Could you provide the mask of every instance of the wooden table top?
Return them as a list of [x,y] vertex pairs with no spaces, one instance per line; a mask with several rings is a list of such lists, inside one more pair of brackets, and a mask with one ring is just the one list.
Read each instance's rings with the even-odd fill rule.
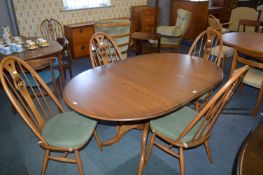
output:
[[261,122],[254,128],[252,130],[244,141],[239,151],[235,166],[234,174],[241,175],[258,175],[263,174],[263,146],[263,122],[261,119]]
[[249,32],[228,32],[230,33],[223,34],[223,42],[228,45],[232,47],[238,46],[247,48],[248,49],[253,51],[262,52],[263,54],[263,33]]
[[[49,46],[45,47],[40,47],[36,49],[32,50],[26,50],[23,52],[19,53],[15,53],[11,54],[13,56],[15,56],[23,58],[24,60],[28,60],[41,58],[51,56],[56,54],[62,51],[63,48],[62,47],[58,42],[54,41],[48,40]],[[25,38],[24,41],[27,41],[25,40],[29,39],[33,41],[34,41],[38,38],[36,37],[31,37],[29,38]],[[4,55],[0,54],[0,61],[5,57],[10,55]]]
[[84,115],[97,119],[113,121],[133,121],[149,119],[166,114],[186,104],[213,87],[219,84],[223,78],[223,74],[221,69],[213,63],[202,59],[195,58],[191,59],[188,55],[173,53],[156,53],[142,55],[88,70],[71,79],[64,89],[64,99],[67,105],[74,110]]

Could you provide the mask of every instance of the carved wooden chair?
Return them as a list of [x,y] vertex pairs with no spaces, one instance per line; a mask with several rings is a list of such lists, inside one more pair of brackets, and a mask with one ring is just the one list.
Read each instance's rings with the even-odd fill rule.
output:
[[[68,68],[70,75],[71,79],[73,75],[72,72],[72,57],[69,48],[69,43],[67,39],[65,38],[64,31],[63,27],[60,22],[54,19],[45,19],[45,20],[41,22],[40,27],[42,36],[47,39],[56,41],[63,47],[62,54],[62,65],[64,70],[67,70]],[[57,63],[56,63],[57,65],[59,64]],[[66,73],[65,71],[63,72]]]
[[111,36],[110,36],[105,33],[101,32],[97,32],[91,37],[90,42],[90,56],[91,62],[93,67],[95,67],[118,61],[123,60],[122,54],[121,53],[118,47],[114,41]]
[[[79,151],[90,139],[94,133],[97,143],[99,143],[99,139],[96,134],[95,130],[96,126],[96,121],[80,115],[77,113],[70,111],[66,112],[59,101],[43,80],[32,68],[28,63],[17,57],[9,56],[2,60],[0,67],[0,78],[4,89],[9,99],[24,121],[29,127],[38,139],[38,143],[44,150],[44,156],[41,174],[44,175],[46,171],[48,160],[52,160],[70,163],[76,163],[80,175],[83,175],[82,163],[80,158]],[[64,155],[51,155],[51,152],[64,152]],[[67,153],[72,153],[75,155],[75,159],[69,158]],[[33,82],[37,88],[34,88],[30,83]],[[33,97],[29,95],[33,93]],[[48,93],[48,96],[43,95]],[[32,82],[28,79],[34,80]]]
[[[219,66],[221,65],[222,52],[223,46],[222,34],[216,30],[212,28],[209,27],[204,31],[200,33],[194,41],[190,49],[189,50],[188,54],[194,57],[201,58],[208,60],[213,62]],[[200,105],[203,103],[207,103],[209,97],[210,97],[212,90],[209,91],[195,101],[195,107],[198,112],[202,106]],[[217,49],[217,54],[213,54],[215,49]]]
[[124,59],[127,58],[128,54],[128,50],[130,46],[131,40],[131,23],[130,19],[109,19],[111,20],[106,20],[96,21],[94,25],[95,31],[96,32],[103,32],[112,37],[112,38],[118,47]]
[[259,89],[259,92],[254,110],[253,109],[252,115],[255,116],[258,112],[259,107],[262,99],[263,91],[263,73],[262,68],[263,70],[263,64],[262,62],[263,56],[261,52],[250,51],[249,49],[244,48],[240,47],[236,47],[235,53],[233,59],[231,71],[232,74],[239,64],[240,65],[248,65],[251,67],[245,77],[242,83],[249,86]]
[[227,26],[232,23],[226,22],[228,23],[221,23],[220,20],[213,15],[209,15],[208,19],[208,23],[209,27],[211,27],[219,31],[223,34],[229,32],[229,29],[223,26]]
[[[204,145],[210,162],[212,162],[212,158],[211,153],[208,142],[212,129],[218,118],[225,106],[228,102],[240,83],[244,77],[249,68],[248,66],[244,66],[236,71],[235,73],[213,97],[209,101],[202,109],[199,113],[192,109],[186,106],[181,108],[174,112],[165,116],[159,118],[155,120],[150,121],[150,127],[152,131],[152,135],[146,157],[146,162],[147,162],[151,153],[153,145],[157,145],[156,146],[179,159],[180,167],[180,175],[185,175],[184,154],[184,150],[202,145]],[[171,146],[166,146],[156,141],[156,137],[160,138],[169,144]],[[173,146],[178,148],[178,152],[172,151]]]

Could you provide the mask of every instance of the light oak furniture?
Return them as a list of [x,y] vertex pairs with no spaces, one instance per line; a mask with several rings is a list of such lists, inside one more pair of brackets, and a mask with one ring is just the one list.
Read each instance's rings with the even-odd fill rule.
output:
[[[138,170],[138,174],[142,175],[144,165],[146,149],[146,144],[149,128],[149,120],[163,115],[173,111],[188,103],[202,94],[220,83],[223,77],[222,70],[215,64],[207,60],[192,58],[188,55],[172,53],[157,53],[153,54],[147,54],[97,67],[84,72],[71,79],[64,89],[64,99],[67,105],[74,110],[82,114],[95,119],[121,122],[122,124],[117,130],[117,134],[113,139],[101,145],[103,146],[110,145],[117,142],[130,130],[136,128],[144,129],[142,137],[141,146],[140,161]],[[108,92],[106,96],[104,92]]]
[[[248,29],[252,30],[254,29],[253,33],[254,32],[260,32],[262,33],[263,22],[262,22],[255,20],[244,19],[240,19],[239,22],[238,27],[238,31],[245,32],[249,31],[248,30]],[[260,29],[261,31],[258,30]]]
[[[242,68],[238,69],[235,73],[215,95],[209,101],[199,113],[189,107],[185,106],[170,114],[160,118],[150,121],[150,127],[153,133],[151,139],[146,159],[146,161],[148,160],[153,146],[153,144],[160,148],[166,152],[178,158],[180,165],[180,175],[185,175],[184,156],[184,151],[187,149],[196,147],[202,145],[204,145],[206,151],[209,159],[212,164],[212,157],[211,152],[208,141],[213,127],[225,106],[232,96],[237,88],[244,77],[249,68],[247,65]],[[168,143],[168,146],[156,140],[156,136],[161,139]],[[178,148],[178,151],[176,152],[170,149],[174,147]]]
[[[193,57],[196,57],[201,59],[205,59],[215,63],[216,64],[220,67],[221,67],[221,60],[222,56],[223,46],[222,34],[215,29],[211,28],[208,28],[208,29],[200,33],[194,41],[192,45],[189,50],[188,54]],[[212,90],[213,89],[211,89],[199,98],[197,99],[195,103],[195,107],[196,111],[199,111],[203,106],[203,105],[207,103],[210,96],[211,96]],[[214,54],[214,50],[216,50],[216,54]]]
[[[47,166],[49,160],[71,163],[76,163],[80,175],[83,175],[82,163],[80,157],[79,152],[86,144],[94,133],[97,142],[98,138],[95,132],[96,122],[95,120],[89,119],[71,111],[67,112],[64,109],[62,105],[42,79],[25,61],[17,57],[10,56],[1,61],[0,68],[0,78],[4,89],[8,97],[26,124],[30,128],[37,138],[39,146],[44,149],[44,157],[42,167],[41,175],[45,175]],[[33,79],[37,88],[33,88],[33,86],[28,79]],[[75,159],[68,157],[68,153],[74,153]],[[60,152],[61,156],[57,155],[51,155],[51,152]],[[46,98],[45,94],[46,94],[50,97]]]
[[104,20],[96,21],[94,25],[94,28],[95,32],[103,32],[112,37],[116,44],[120,50],[123,58],[127,58],[128,54],[128,50],[130,46],[131,40],[131,23],[130,19],[111,19],[107,20]]
[[[70,74],[70,78],[72,78],[73,74],[72,73],[72,59],[71,54],[69,48],[69,43],[67,39],[65,38],[64,31],[63,27],[61,23],[55,19],[51,19],[46,19],[41,22],[40,27],[42,36],[47,39],[52,40],[59,42],[63,48],[62,55],[62,63],[63,69],[67,70],[68,69]],[[64,71],[64,75],[66,78],[66,71]]]
[[123,60],[122,54],[119,49],[118,47],[111,37],[105,33],[101,32],[97,32],[91,37],[89,47],[90,45],[90,57],[93,68],[107,64]]
[[82,57],[89,56],[89,41],[91,37],[94,33],[94,22],[88,22],[86,23],[82,23],[74,24],[64,25],[65,35],[69,42],[69,47],[73,58],[78,58]]
[[233,169],[233,175],[256,175],[263,174],[263,170],[262,168],[263,164],[263,160],[262,157],[263,151],[261,145],[263,145],[263,126],[262,119],[250,132],[244,140],[241,146],[237,155]]
[[255,116],[258,112],[259,107],[262,99],[263,91],[263,73],[262,68],[263,70],[263,65],[262,61],[263,57],[262,52],[252,51],[244,47],[242,47],[236,46],[235,53],[234,55],[231,69],[231,73],[233,73],[237,67],[241,64],[242,65],[248,65],[251,67],[248,72],[246,76],[244,77],[243,84],[245,84],[255,88],[259,89],[259,93],[257,99],[255,107],[252,113]]
[[156,27],[158,26],[159,22],[159,9],[158,7],[140,6],[131,6],[131,13],[132,29],[132,33],[136,32],[155,33],[156,31]]
[[[139,32],[135,32],[133,33],[132,34],[132,38],[134,41],[134,42],[133,46],[137,55],[139,55],[145,53],[149,53],[160,52],[161,44],[161,39],[162,35],[158,33],[151,33]],[[152,40],[157,41],[157,46],[156,46],[153,44],[148,43],[149,40]]]
[[[57,42],[52,40],[48,40],[49,46],[47,47],[40,47],[36,49],[32,50],[25,50],[24,52],[18,53],[14,53],[10,55],[15,56],[16,56],[21,58],[26,61],[31,60],[35,60],[41,58],[56,57],[58,58],[59,66],[62,82],[63,85],[64,83],[64,72],[62,64],[62,53],[63,47]],[[23,39],[24,41],[29,40],[36,41],[37,37],[24,37]],[[0,61],[1,63],[2,59],[6,56],[0,54]]]
[[181,8],[182,9],[184,9],[190,11],[192,14],[191,22],[186,33],[184,37],[184,39],[193,40],[198,36],[198,34],[205,30],[207,28],[208,10],[208,1],[201,1],[181,0],[171,0],[170,20],[170,24],[171,26],[175,24],[176,23],[177,15],[177,10]]

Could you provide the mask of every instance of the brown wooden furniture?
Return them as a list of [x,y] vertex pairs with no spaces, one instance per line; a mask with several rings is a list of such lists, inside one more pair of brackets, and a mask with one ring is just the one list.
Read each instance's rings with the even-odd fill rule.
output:
[[[60,102],[41,78],[25,61],[20,58],[12,56],[3,59],[0,65],[0,78],[4,89],[8,97],[24,121],[29,127],[38,139],[38,144],[44,149],[44,157],[42,167],[41,175],[45,175],[47,166],[49,160],[71,163],[76,163],[80,175],[83,175],[82,165],[79,153],[80,149],[87,143],[93,134],[98,142],[98,138],[94,130],[97,122],[91,119],[85,118],[78,114],[73,112],[66,112]],[[30,84],[29,79],[33,79],[37,88],[33,88],[34,84]],[[68,153],[74,153],[75,159],[68,157]],[[62,156],[50,154],[53,152],[62,153]],[[45,94],[46,94],[50,97],[46,98]],[[35,99],[32,98],[31,93]]]
[[122,55],[116,44],[110,36],[105,33],[101,32],[97,32],[91,37],[89,45],[90,47],[90,57],[93,68],[96,67],[104,65],[110,63],[123,60]]
[[[246,31],[247,27],[249,27],[254,28],[254,32],[261,32],[261,33],[263,32],[262,28],[263,26],[263,22],[262,22],[255,20],[244,19],[240,19],[239,22],[238,27],[238,31],[246,32],[247,30]],[[261,31],[259,31],[259,30],[261,26]]]
[[255,88],[259,89],[259,93],[257,99],[255,107],[252,113],[255,116],[258,112],[259,107],[262,99],[263,91],[263,70],[262,72],[263,66],[263,62],[262,64],[263,56],[262,51],[260,52],[255,51],[247,49],[246,47],[242,47],[236,46],[235,54],[234,55],[232,64],[231,73],[233,73],[236,68],[241,64],[242,65],[248,65],[251,67],[248,72],[243,81],[243,84],[245,84]]
[[[24,52],[18,53],[13,53],[12,56],[16,56],[22,58],[26,61],[29,60],[37,59],[41,58],[56,57],[58,58],[59,64],[60,73],[61,73],[62,84],[64,84],[64,72],[62,64],[62,51],[63,47],[57,42],[56,41],[48,40],[49,46],[47,47],[40,47],[36,49],[32,50],[25,50]],[[26,37],[22,39],[25,41],[29,39],[34,41],[38,38],[36,37]],[[0,53],[0,63],[4,57],[6,57],[5,55],[1,55]]]
[[142,137],[140,161],[138,174],[142,175],[145,158],[146,147],[146,143],[149,127],[148,120],[171,112],[181,107],[199,96],[208,90],[219,84],[223,77],[222,71],[218,66],[211,62],[203,59],[191,59],[189,55],[170,53],[157,53],[153,54],[147,54],[138,56],[134,58],[128,59],[122,61],[101,66],[84,72],[71,79],[64,89],[64,99],[67,105],[74,110],[82,114],[100,120],[116,121],[124,123],[117,130],[117,135],[110,141],[103,145],[109,145],[119,141],[124,134],[131,129],[136,128],[144,128]]
[[224,34],[223,35],[223,42],[227,45],[231,46],[232,47],[238,46],[243,47],[249,50],[253,51],[260,52],[263,54],[263,49],[262,51],[263,45],[263,35],[262,33],[248,32],[232,32]]
[[158,7],[140,6],[131,6],[131,18],[133,26],[132,27],[132,33],[134,32],[138,32],[155,33],[156,31],[156,27],[158,26],[159,22],[159,9]]
[[89,54],[89,41],[94,32],[94,22],[86,22],[88,23],[84,23],[74,24],[64,25],[65,35],[66,37],[69,41],[69,45],[71,53],[73,57],[74,58],[78,58],[86,56],[90,55]]
[[[63,27],[60,22],[56,20],[51,18],[52,19],[45,19],[45,20],[41,22],[40,27],[42,36],[47,39],[57,41],[63,47],[62,56],[62,63],[63,69],[69,70],[70,75],[71,79],[73,75],[72,72],[72,59],[71,54],[69,48],[69,43],[67,39],[65,38],[64,31]],[[66,71],[64,71],[64,75],[66,78]]]
[[[145,53],[161,52],[160,51],[160,43],[161,37],[162,35],[157,33],[153,34],[155,33],[136,32],[134,33],[132,33],[132,38],[134,41],[134,46],[136,54],[139,55]],[[148,43],[149,39],[150,40],[157,40],[157,47],[152,44]],[[146,41],[147,43],[145,43]]]
[[233,175],[256,175],[263,174],[263,168],[262,170],[263,163],[262,154],[263,156],[263,151],[262,147],[263,143],[263,124],[262,119],[250,132],[244,140],[241,146],[240,147],[233,169]]
[[[183,107],[176,111],[158,119],[150,121],[150,127],[153,132],[146,159],[146,163],[152,151],[153,144],[160,148],[166,152],[178,158],[180,165],[180,175],[185,175],[184,158],[184,151],[187,149],[197,147],[201,145],[204,145],[206,151],[209,159],[212,164],[212,157],[211,152],[208,141],[213,127],[225,106],[232,96],[237,88],[244,77],[249,68],[248,66],[243,66],[245,67],[239,69],[235,73],[215,95],[209,101],[202,109],[199,113],[187,106]],[[159,141],[155,141],[156,137],[157,136],[169,144],[164,144]],[[177,152],[173,151],[173,147],[179,148]]]
[[170,21],[170,25],[174,25],[176,22],[177,14],[177,10],[180,8],[187,10],[191,12],[192,12],[192,17],[190,25],[184,37],[186,39],[190,40],[194,40],[198,35],[200,33],[205,30],[207,26],[208,12],[208,1],[200,1],[180,0],[172,0],[171,2]]

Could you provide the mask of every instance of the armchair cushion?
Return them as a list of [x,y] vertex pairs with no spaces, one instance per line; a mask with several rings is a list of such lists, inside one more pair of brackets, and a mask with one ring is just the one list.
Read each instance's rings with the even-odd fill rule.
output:
[[157,33],[159,33],[163,35],[170,36],[176,36],[174,37],[179,36],[182,34],[181,28],[177,26],[158,26],[157,29]]
[[47,143],[53,146],[69,148],[74,148],[79,147],[86,143],[92,135],[95,128],[97,122],[94,120],[89,119],[78,114],[70,111],[70,112],[61,113],[57,115],[53,118],[47,122],[42,132],[43,137],[46,139]]
[[[188,107],[184,107],[166,116],[150,121],[150,126],[153,132],[157,132],[175,141],[184,130],[191,121],[197,116],[198,112]],[[190,141],[197,130],[199,125],[197,123],[192,129],[182,140],[182,142],[185,142]]]
[[246,75],[245,76],[243,82],[244,83],[246,84],[260,89],[261,87],[261,86],[263,79],[263,72],[254,68],[250,68]]

